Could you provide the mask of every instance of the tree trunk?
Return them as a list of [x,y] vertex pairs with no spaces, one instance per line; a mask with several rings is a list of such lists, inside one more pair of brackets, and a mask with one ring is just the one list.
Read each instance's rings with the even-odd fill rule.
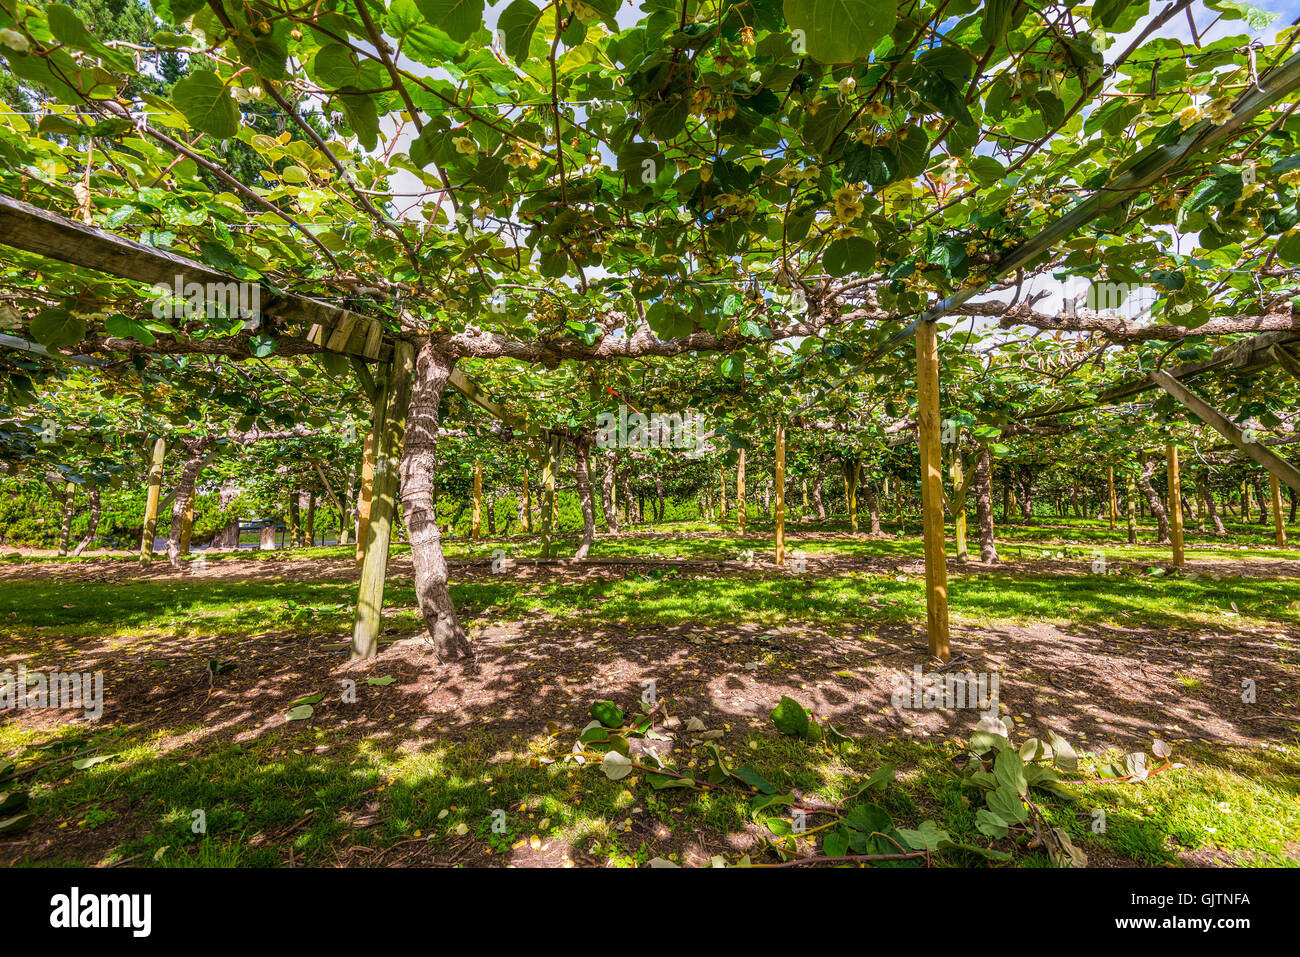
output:
[[601,512],[604,517],[604,523],[610,532],[617,533],[619,529],[616,511],[614,481],[614,465],[616,456],[613,450],[606,450],[602,453],[606,463],[602,471],[601,482],[598,488],[600,499]]
[[640,521],[636,498],[633,494],[631,484],[631,476],[632,468],[630,464],[618,477],[626,504],[626,511],[625,516],[629,525],[637,525]]
[[815,506],[818,519],[824,521],[827,516],[822,494],[822,489],[823,479],[819,468],[814,478],[812,490],[813,500]]
[[186,509],[204,463],[206,446],[195,444],[187,446],[187,456],[173,497],[171,521],[166,549],[169,563],[173,567],[180,567],[180,545]]
[[97,486],[91,486],[88,491],[88,500],[90,511],[87,529],[85,535],[72,552],[73,557],[79,556],[95,537],[101,514],[101,506],[100,493]]
[[1128,544],[1137,544],[1137,506],[1138,498],[1137,493],[1136,478],[1133,472],[1129,471],[1126,474],[1126,498],[1127,530]]
[[411,549],[416,597],[427,627],[435,656],[443,662],[472,655],[470,643],[458,619],[448,586],[448,570],[434,508],[433,491],[439,421],[439,401],[456,362],[455,357],[436,351],[431,342],[424,342],[418,354],[400,467],[402,507]]
[[574,557],[578,559],[586,559],[594,538],[595,530],[593,497],[589,471],[589,459],[594,437],[590,431],[582,431],[576,440],[574,472],[583,523],[583,534]]
[[871,537],[883,537],[883,532],[881,527],[879,507],[873,484],[869,481],[860,484],[865,500],[869,515]]
[[296,488],[290,491],[288,506],[288,530],[287,539],[290,546],[297,546],[301,538],[300,507],[300,492]]
[[316,493],[314,491],[308,492],[307,505],[307,516],[303,531],[303,544],[307,546],[313,546],[315,542],[315,525]]
[[58,556],[63,557],[67,556],[69,549],[72,523],[75,500],[74,493],[76,488],[75,483],[69,482],[65,484],[64,493],[63,511],[60,532]]
[[981,560],[987,564],[999,561],[995,542],[992,497],[992,469],[991,454],[987,446],[981,443],[976,461],[974,479],[976,498],[977,522],[980,540]]
[[1157,520],[1158,530],[1157,544],[1167,544],[1171,541],[1167,512],[1151,480],[1157,466],[1157,459],[1153,457],[1144,464],[1138,479],[1138,483],[1144,492],[1147,505],[1150,510]]
[[1217,535],[1223,535],[1226,531],[1217,509],[1215,498],[1209,487],[1208,480],[1208,471],[1202,471],[1199,480],[1199,486],[1205,505],[1205,512],[1213,529],[1213,533]]

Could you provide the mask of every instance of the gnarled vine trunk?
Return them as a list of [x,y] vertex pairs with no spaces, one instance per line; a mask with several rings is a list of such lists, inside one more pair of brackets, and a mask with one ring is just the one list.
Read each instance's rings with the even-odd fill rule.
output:
[[448,568],[441,544],[441,534],[435,513],[433,496],[440,400],[457,358],[437,350],[431,342],[424,342],[418,353],[400,466],[400,497],[412,558],[416,598],[425,621],[435,657],[444,662],[472,655],[470,643],[459,621],[448,587]]
[[583,523],[583,534],[574,558],[585,559],[593,542],[595,533],[594,506],[589,470],[590,451],[594,438],[590,431],[583,431],[578,436],[575,446],[575,457],[574,472]]
[[992,494],[992,469],[991,454],[987,445],[981,444],[977,455],[973,479],[976,501],[977,522],[979,533],[981,561],[987,564],[994,563],[999,560],[995,545]]
[[612,448],[604,451],[605,464],[602,477],[602,508],[607,526],[611,533],[618,533],[620,529],[617,505],[615,501],[615,474],[617,459],[617,454]]
[[173,499],[171,521],[166,548],[167,557],[171,567],[180,567],[180,543],[186,510],[199,475],[205,463],[205,456],[207,445],[197,443],[187,444],[187,455]]
[[88,491],[88,501],[90,509],[88,524],[86,534],[72,552],[73,557],[80,555],[93,539],[97,531],[101,513],[101,506],[100,493],[97,486],[91,486]]
[[823,479],[819,469],[814,478],[812,488],[812,495],[817,514],[818,520],[825,520],[827,516],[822,494]]
[[1157,544],[1166,544],[1170,542],[1170,530],[1166,510],[1151,480],[1157,466],[1157,459],[1153,457],[1145,462],[1141,472],[1138,477],[1138,483],[1144,493],[1148,507],[1157,520],[1158,532]]
[[1203,471],[1200,476],[1199,483],[1201,494],[1205,504],[1205,511],[1213,530],[1213,534],[1220,535],[1226,534],[1226,530],[1218,513],[1216,500],[1209,487],[1208,480],[1208,472]]

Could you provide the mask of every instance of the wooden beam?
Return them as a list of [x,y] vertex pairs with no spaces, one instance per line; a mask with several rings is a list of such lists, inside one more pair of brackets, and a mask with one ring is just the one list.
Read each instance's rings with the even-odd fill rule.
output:
[[737,470],[737,495],[738,527],[739,533],[742,537],[745,533],[747,516],[746,511],[746,477],[745,473],[746,461],[746,452],[742,447],[739,451]]
[[916,377],[918,393],[918,417],[922,486],[923,525],[927,603],[927,634],[930,653],[945,661],[950,657],[949,627],[941,455],[937,332],[935,322],[920,322],[916,328]]
[[[1229,344],[1215,351],[1209,359],[1178,365],[1169,374],[1181,381],[1220,369],[1230,368],[1239,373],[1246,374],[1270,366],[1277,361],[1272,354],[1273,347],[1300,341],[1300,332],[1289,330],[1268,332]],[[1142,394],[1156,386],[1150,375],[1125,382],[1103,391],[1093,401],[1082,403],[1057,402],[1038,410],[1032,410],[1022,415],[1021,419],[1032,419],[1049,415],[1064,414],[1098,406],[1110,405]]]
[[1300,470],[1260,443],[1246,439],[1240,429],[1223,415],[1189,390],[1175,378],[1167,373],[1157,371],[1150,374],[1153,381],[1204,422],[1220,433],[1235,447],[1249,456],[1290,488],[1300,494]]
[[1294,378],[1300,381],[1300,360],[1278,343],[1274,343],[1268,351],[1273,360]]
[[1108,468],[1109,511],[1109,523],[1112,530],[1116,527],[1116,523],[1118,508],[1116,490],[1114,480],[1114,468],[1112,464]]
[[[149,285],[174,286],[177,282],[224,286],[244,281],[191,258],[149,246],[7,196],[0,195],[0,243],[51,259]],[[364,334],[359,343],[355,337],[334,349],[335,331],[345,324],[349,330],[364,321],[368,336],[377,324],[330,303],[262,287],[259,294],[264,329],[290,334],[292,326],[300,327],[302,335],[328,351],[363,355],[374,360],[392,356],[392,344],[383,341],[383,328],[379,325],[380,342],[372,355],[365,355],[369,340]]]
[[775,498],[774,511],[775,533],[775,564],[783,566],[785,558],[785,481],[786,459],[785,430],[784,422],[777,422],[775,434],[775,466],[774,470]]
[[398,471],[415,366],[415,349],[410,343],[399,341],[394,345],[394,359],[390,367],[381,374],[383,403],[376,408],[374,489],[365,543],[351,649],[351,658],[370,658],[377,653],[387,565],[392,527],[396,512],[396,497],[399,481]]
[[140,555],[139,560],[141,567],[147,566],[152,558],[161,483],[166,444],[164,438],[158,437],[153,446],[150,468],[148,473],[146,506],[142,531]]
[[1174,567],[1181,568],[1184,564],[1183,520],[1178,450],[1176,444],[1170,443],[1167,446],[1167,464],[1168,508],[1171,528],[1172,562]]

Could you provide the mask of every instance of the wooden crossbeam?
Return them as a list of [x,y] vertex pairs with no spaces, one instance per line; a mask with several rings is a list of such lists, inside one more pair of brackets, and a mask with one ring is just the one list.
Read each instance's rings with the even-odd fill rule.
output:
[[1300,493],[1300,469],[1258,442],[1248,440],[1241,430],[1217,410],[1191,391],[1182,383],[1167,373],[1157,371],[1151,373],[1152,382],[1163,389],[1194,414],[1229,440],[1233,446],[1253,459],[1269,472],[1289,487]]
[[[1280,349],[1289,343],[1300,342],[1300,332],[1289,330],[1268,332],[1227,345],[1218,350],[1208,359],[1179,365],[1170,371],[1170,375],[1181,381],[1223,368],[1230,368],[1244,375],[1279,362],[1273,349]],[[1030,419],[1075,412],[1094,407],[1114,404],[1141,394],[1158,386],[1150,376],[1129,380],[1103,391],[1093,401],[1073,404],[1056,403],[1024,414],[1021,418]]]
[[[27,252],[141,283],[171,287],[176,284],[224,285],[242,282],[230,274],[168,250],[158,249],[0,194],[0,243]],[[262,287],[263,322],[270,330],[288,333],[293,325],[305,328],[305,338],[327,351],[360,355],[373,361],[392,358],[392,342],[385,340],[383,327],[376,320],[365,318],[329,303]]]

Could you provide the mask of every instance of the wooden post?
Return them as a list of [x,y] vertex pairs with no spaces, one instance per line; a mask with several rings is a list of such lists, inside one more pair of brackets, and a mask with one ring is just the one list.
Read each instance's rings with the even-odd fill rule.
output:
[[410,343],[400,340],[394,343],[394,359],[389,367],[380,369],[373,433],[375,438],[373,485],[358,595],[351,650],[351,658],[370,658],[377,653],[387,565],[399,480],[398,470],[415,365],[415,349]]
[[[375,431],[373,427],[364,441],[361,481],[358,499],[358,519],[356,549],[356,562],[360,566],[363,561],[368,534],[374,483],[375,461]],[[383,396],[378,394],[378,385],[373,421],[382,422],[382,410],[381,401]]]
[[747,516],[746,513],[746,477],[745,473],[746,463],[746,456],[745,449],[740,449],[737,470],[737,500],[738,528],[741,536],[745,534]]
[[725,468],[720,467],[719,471],[720,485],[720,514],[719,518],[720,524],[726,524],[728,511],[727,504],[726,487],[727,485],[725,473]]
[[179,554],[184,555],[189,553],[192,534],[196,491],[192,487],[182,516],[182,524],[178,548]]
[[1108,469],[1109,511],[1109,523],[1112,530],[1116,527],[1118,509],[1117,496],[1114,480],[1114,468],[1112,464]]
[[1173,563],[1174,567],[1182,568],[1184,561],[1183,522],[1178,454],[1176,445],[1169,443],[1167,447],[1168,493],[1168,508],[1170,520]]
[[471,537],[477,539],[481,537],[482,497],[482,474],[481,463],[476,462],[474,467],[473,480],[473,505]]
[[147,566],[152,558],[161,482],[166,445],[164,438],[160,437],[154,443],[147,483],[147,500],[142,533],[139,563],[143,567]]
[[785,470],[786,458],[784,423],[778,422],[776,426],[775,443],[775,505],[774,510],[775,532],[775,564],[780,565],[784,564],[785,552],[785,532],[784,528],[785,510]]
[[930,321],[918,322],[916,333],[919,443],[922,479],[923,526],[927,600],[927,633],[930,653],[946,661],[950,656],[946,561],[940,435],[938,355],[936,323]]
[[525,502],[525,526],[527,534],[532,534],[533,529],[531,485],[529,472],[526,468],[523,475]]
[[1285,527],[1282,512],[1282,505],[1280,487],[1280,482],[1277,476],[1270,474],[1271,497],[1275,528],[1276,544],[1280,547],[1285,547],[1287,543]]

